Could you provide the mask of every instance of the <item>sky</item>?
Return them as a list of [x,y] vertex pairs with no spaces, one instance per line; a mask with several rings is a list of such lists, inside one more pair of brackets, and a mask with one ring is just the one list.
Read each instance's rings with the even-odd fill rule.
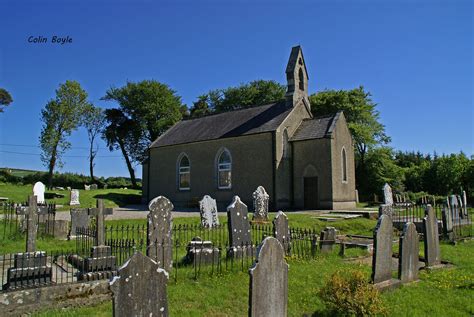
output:
[[[40,118],[41,109],[55,96],[55,89],[67,80],[77,80],[87,92],[90,101],[99,107],[110,108],[117,104],[100,100],[110,87],[120,87],[128,81],[154,79],[171,86],[188,106],[200,95],[212,89],[225,88],[258,79],[274,80],[286,85],[285,68],[292,45],[302,45],[309,76],[310,94],[327,89],[351,89],[363,85],[372,95],[387,133],[392,139],[390,145],[397,150],[444,154],[463,152],[473,155],[473,1],[453,0],[416,0],[410,1],[352,0],[305,1],[291,0],[164,1],[154,0],[36,0],[32,1],[0,0],[0,85],[11,93],[14,101],[0,116],[0,167],[46,170],[40,159],[39,139],[42,125]],[[81,127],[70,136],[72,148],[66,153],[61,171],[88,174],[87,134]],[[95,169],[96,176],[128,176],[126,165],[119,152],[110,152],[101,139]],[[51,43],[52,36],[72,38],[72,43],[63,44]],[[48,38],[48,43],[28,43],[30,36]],[[141,166],[136,166],[136,173],[141,177]]]

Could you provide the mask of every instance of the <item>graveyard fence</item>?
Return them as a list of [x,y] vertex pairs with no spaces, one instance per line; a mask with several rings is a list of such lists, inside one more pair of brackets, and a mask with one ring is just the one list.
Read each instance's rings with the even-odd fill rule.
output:
[[[26,225],[28,217],[20,212],[21,209],[28,206],[28,202],[21,203],[17,203],[10,201],[2,203],[1,209],[2,211],[0,225],[1,223],[0,233],[4,239],[23,234],[26,230]],[[38,228],[37,230],[38,236],[54,236],[54,232],[55,228],[54,224],[56,213],[56,205],[53,203],[48,203],[46,204],[39,204],[38,207],[44,207],[42,212],[37,214],[37,220]]]

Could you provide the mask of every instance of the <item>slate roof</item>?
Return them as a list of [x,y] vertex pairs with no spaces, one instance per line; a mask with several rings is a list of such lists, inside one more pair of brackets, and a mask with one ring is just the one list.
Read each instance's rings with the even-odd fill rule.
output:
[[285,101],[239,110],[216,114],[194,119],[182,120],[173,126],[151,144],[150,148],[211,140],[230,137],[234,137],[272,131],[276,130],[293,108],[286,105]]
[[340,116],[341,112],[339,112],[334,115],[327,116],[310,119],[303,120],[299,127],[289,141],[299,141],[311,139],[318,139],[328,137],[330,136],[334,129],[337,121]]

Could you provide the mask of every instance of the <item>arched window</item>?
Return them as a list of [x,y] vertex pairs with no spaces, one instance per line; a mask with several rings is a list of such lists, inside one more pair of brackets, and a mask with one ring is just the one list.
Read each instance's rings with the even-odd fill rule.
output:
[[188,157],[186,154],[182,154],[178,159],[178,186],[179,190],[190,190],[190,162]]
[[219,154],[217,161],[217,180],[219,189],[230,189],[232,185],[232,159],[230,153],[226,148]]
[[342,161],[342,182],[347,182],[347,162],[346,151],[344,147],[342,149],[341,159]]
[[299,68],[299,89],[304,91],[305,88],[305,84],[304,80],[305,82],[304,75],[302,69],[303,68]]
[[289,139],[288,133],[286,129],[284,130],[282,141],[282,158],[285,159],[289,159],[291,156],[291,151]]

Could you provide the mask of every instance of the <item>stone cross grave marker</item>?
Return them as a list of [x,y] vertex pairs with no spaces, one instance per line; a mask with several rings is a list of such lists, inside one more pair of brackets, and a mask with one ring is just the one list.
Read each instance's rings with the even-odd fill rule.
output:
[[159,267],[169,272],[172,268],[172,211],[174,207],[172,203],[165,196],[159,196],[150,201],[149,206],[148,205],[149,211],[147,225],[147,255],[158,263]]
[[398,277],[402,283],[407,283],[418,280],[419,260],[419,241],[415,223],[409,222],[404,225],[402,235],[400,236],[399,249],[399,262]]
[[71,206],[76,205],[80,205],[79,196],[79,190],[77,189],[71,189],[70,194],[70,201],[69,205]]
[[392,190],[389,184],[387,183],[385,183],[384,187],[383,185],[384,201],[385,205],[393,205],[393,197]]
[[113,316],[118,317],[141,316],[168,316],[167,291],[167,282],[169,278],[168,273],[159,266],[155,261],[139,252],[135,252],[132,256],[118,271],[118,276],[113,279],[110,283],[110,287],[113,294]]
[[273,221],[273,229],[274,237],[280,242],[284,249],[287,254],[291,253],[290,252],[291,240],[291,236],[290,232],[288,219],[286,215],[286,214],[281,211],[278,211],[277,215]]
[[423,218],[424,234],[424,243],[425,263],[426,267],[430,267],[435,266],[441,264],[441,260],[439,242],[438,227],[438,223],[435,212],[431,205],[427,205],[425,212],[425,217]]
[[262,186],[258,186],[256,190],[253,193],[253,204],[254,210],[253,221],[262,222],[267,222],[268,220],[268,214],[269,196],[265,190],[266,189]]
[[250,277],[249,306],[249,316],[262,317],[283,317],[287,316],[288,291],[288,265],[284,259],[285,255],[284,249],[278,240],[272,237],[266,237],[258,249],[256,262],[253,267],[249,270]]
[[103,199],[98,199],[96,203],[97,208],[89,208],[88,211],[89,216],[95,216],[96,218],[96,238],[97,240],[96,245],[99,246],[104,246],[105,244],[105,215],[109,215],[113,214],[113,208],[105,208]]
[[71,224],[70,237],[72,237],[76,236],[77,227],[78,228],[88,228],[90,224],[90,218],[88,212],[88,210],[84,208],[80,208],[82,209],[71,209],[70,212],[71,220]]
[[33,195],[37,197],[37,204],[44,204],[45,202],[44,193],[45,195],[45,185],[41,182],[36,182],[33,187]]
[[219,222],[217,210],[216,200],[214,199],[210,196],[209,195],[205,195],[201,201],[199,203],[200,207],[201,225],[203,227],[208,228],[212,228],[219,225]]
[[393,226],[392,219],[386,215],[381,215],[374,230],[374,248],[372,266],[372,280],[375,284],[390,281],[392,272],[391,268],[392,264],[392,244]]
[[252,243],[250,225],[248,218],[248,210],[246,205],[241,201],[239,196],[234,196],[232,203],[227,207],[228,223],[229,238],[229,242],[231,247],[239,247],[243,245],[248,245]]
[[321,252],[331,252],[336,241],[336,237],[337,231],[334,227],[326,227],[322,232],[321,230],[320,239],[320,248]]
[[37,206],[37,197],[31,194],[28,198],[28,206],[17,207],[16,213],[25,216],[27,237],[26,240],[26,252],[34,252],[36,249],[36,244],[38,224],[38,215],[43,214],[48,212],[48,206]]

